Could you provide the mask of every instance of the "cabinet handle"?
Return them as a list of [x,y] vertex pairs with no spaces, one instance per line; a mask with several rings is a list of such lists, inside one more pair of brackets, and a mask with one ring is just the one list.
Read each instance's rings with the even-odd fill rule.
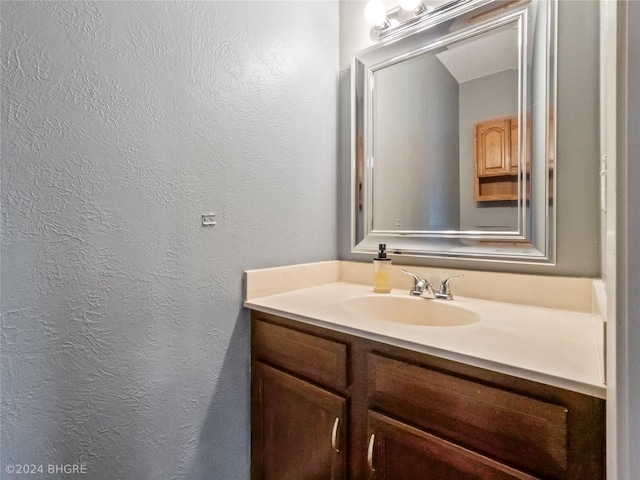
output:
[[338,435],[339,417],[336,417],[336,418],[333,425],[331,437],[331,445],[333,449],[334,449],[336,453],[339,453],[339,449],[337,443],[338,439],[337,437]]
[[374,442],[375,444],[375,434],[371,434],[368,445],[367,460],[368,466],[371,472],[375,472],[375,470],[373,464]]

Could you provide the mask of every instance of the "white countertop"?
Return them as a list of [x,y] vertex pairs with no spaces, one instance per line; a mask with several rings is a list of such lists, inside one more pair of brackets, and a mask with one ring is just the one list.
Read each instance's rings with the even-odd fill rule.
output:
[[[420,326],[378,321],[349,312],[340,305],[347,298],[373,293],[371,286],[337,281],[307,288],[250,299],[244,302],[244,307],[264,312],[425,353],[598,397],[605,398],[606,390],[604,383],[602,355],[602,318],[590,313],[490,301],[456,296],[454,302],[479,314],[480,321],[468,325],[452,326]],[[408,296],[407,289],[393,289],[389,295]]]

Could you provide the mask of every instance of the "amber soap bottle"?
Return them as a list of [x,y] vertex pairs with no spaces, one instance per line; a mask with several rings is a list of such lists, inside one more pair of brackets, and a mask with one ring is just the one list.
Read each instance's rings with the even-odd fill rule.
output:
[[374,269],[373,276],[373,288],[375,293],[389,293],[391,290],[391,267],[392,263],[390,258],[387,258],[386,251],[386,244],[379,244],[378,256],[372,260]]

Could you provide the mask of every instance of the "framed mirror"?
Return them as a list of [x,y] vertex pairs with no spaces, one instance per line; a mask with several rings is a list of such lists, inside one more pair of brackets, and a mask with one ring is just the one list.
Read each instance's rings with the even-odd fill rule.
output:
[[555,0],[452,1],[440,16],[436,10],[406,31],[356,54],[352,64],[352,252],[375,253],[378,243],[386,243],[389,252],[406,255],[549,264],[555,263],[555,208],[554,204],[556,47],[555,26],[557,5]]

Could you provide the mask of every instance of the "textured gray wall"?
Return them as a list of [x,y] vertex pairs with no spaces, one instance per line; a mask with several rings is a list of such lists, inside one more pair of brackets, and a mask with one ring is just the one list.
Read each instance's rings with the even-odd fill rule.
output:
[[[514,272],[537,274],[598,277],[600,273],[599,165],[599,14],[597,1],[561,0],[559,4],[558,43],[557,180],[558,184],[557,207],[557,266],[544,266],[429,259],[405,258],[393,257],[396,263]],[[341,32],[349,29],[349,36],[340,37],[340,98],[339,123],[340,159],[338,204],[339,258],[359,261],[370,261],[371,256],[350,253],[350,108],[350,79],[347,59],[357,51],[373,44],[368,38],[368,28],[362,16],[365,2],[341,2]]]
[[[87,475],[49,475],[45,478],[138,479],[247,479],[249,472],[249,328],[247,312],[241,308],[243,269],[336,258],[336,125],[338,45],[338,6],[336,2],[2,2],[2,11],[2,474],[3,479],[44,477],[6,474],[7,464],[86,464]],[[211,211],[218,213],[218,226],[202,228],[199,215]]]

